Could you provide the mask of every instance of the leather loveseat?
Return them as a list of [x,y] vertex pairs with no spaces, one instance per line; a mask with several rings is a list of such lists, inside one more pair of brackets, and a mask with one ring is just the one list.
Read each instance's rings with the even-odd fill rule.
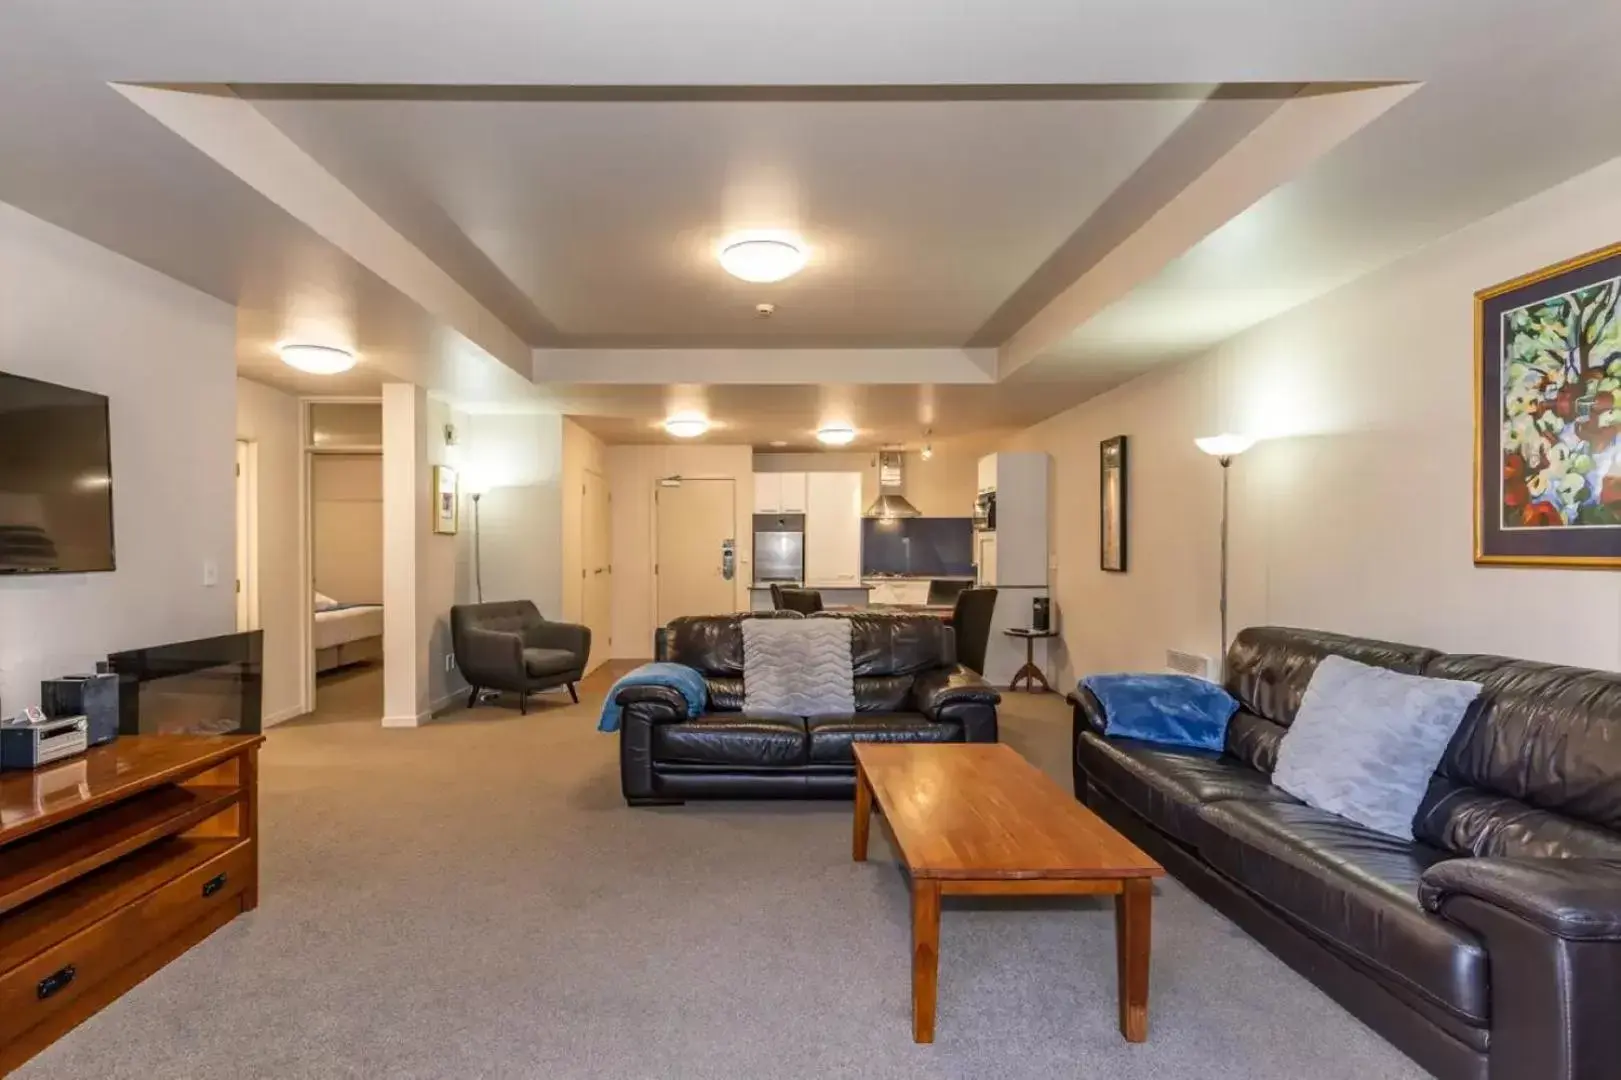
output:
[[[1621,675],[1491,656],[1442,654],[1429,649],[1303,630],[1265,627],[1243,631],[1229,650],[1225,685],[1240,703],[1220,756],[1102,738],[1100,708],[1090,692],[1074,695],[1074,782],[1078,796],[1162,862],[1170,872],[1442,1080],[1609,1080],[1621,1070]],[[1484,688],[1443,758],[1414,821],[1414,841],[1393,839],[1303,804],[1268,783],[1279,747],[1319,659],[1330,653],[1401,672],[1481,682]]]
[[746,716],[741,713],[744,698],[743,619],[804,617],[794,611],[678,618],[656,633],[655,658],[692,666],[703,674],[708,688],[708,712],[690,720],[681,694],[661,686],[623,687],[615,697],[622,707],[620,746],[622,791],[630,805],[680,804],[687,798],[850,798],[854,787],[853,742],[996,742],[998,693],[980,676],[956,663],[952,630],[942,621],[927,615],[819,614],[813,618],[845,618],[851,622],[856,713],[843,716]]

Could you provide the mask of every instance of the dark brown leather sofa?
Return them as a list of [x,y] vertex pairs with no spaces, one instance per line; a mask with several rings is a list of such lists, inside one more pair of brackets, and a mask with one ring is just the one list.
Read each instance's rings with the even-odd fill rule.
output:
[[656,633],[655,658],[691,666],[703,673],[708,689],[709,711],[690,720],[681,694],[664,686],[626,686],[615,697],[621,705],[620,756],[623,794],[630,805],[671,805],[691,798],[851,798],[854,788],[853,742],[860,741],[913,742],[996,742],[998,693],[982,677],[956,663],[952,630],[940,620],[923,614],[817,614],[814,618],[845,618],[851,622],[856,712],[845,716],[744,716],[743,620],[751,618],[803,618],[798,612],[782,612],[678,618]]
[[[1099,704],[1088,691],[1074,695],[1074,786],[1078,796],[1160,860],[1172,874],[1442,1080],[1613,1080],[1621,1075],[1621,675],[1491,656],[1442,654],[1429,649],[1304,630],[1264,627],[1242,631],[1228,653],[1226,687],[1240,702],[1221,755],[1173,750],[1133,741],[1103,739]],[[1331,653],[1397,671],[1481,682],[1485,688],[1448,749],[1414,821],[1414,842],[1393,839],[1300,803],[1268,782],[1278,749],[1319,659]]]

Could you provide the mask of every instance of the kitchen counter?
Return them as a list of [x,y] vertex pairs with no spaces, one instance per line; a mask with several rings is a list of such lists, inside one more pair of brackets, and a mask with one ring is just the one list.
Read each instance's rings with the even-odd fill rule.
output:
[[872,584],[943,581],[946,582],[962,582],[973,583],[976,579],[971,575],[941,575],[918,574],[914,575],[875,575],[864,578],[865,583]]
[[870,591],[873,586],[867,583],[854,583],[850,582],[817,584],[813,583],[785,582],[774,582],[763,584],[756,584],[749,586],[750,591],[759,591],[768,592],[772,584],[787,588],[798,588],[824,591],[833,590],[847,591],[852,590]]

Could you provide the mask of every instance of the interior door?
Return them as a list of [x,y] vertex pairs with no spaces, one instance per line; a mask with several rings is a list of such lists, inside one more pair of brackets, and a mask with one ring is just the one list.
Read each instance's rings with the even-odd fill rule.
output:
[[584,477],[584,500],[582,528],[582,565],[584,576],[582,594],[582,619],[592,632],[592,667],[610,655],[612,631],[611,606],[612,568],[610,558],[610,507],[608,487],[605,478],[600,474],[586,470]]
[[[735,559],[735,485],[731,479],[663,480],[655,490],[657,611],[660,626],[680,615],[727,614],[736,610]],[[726,557],[729,549],[734,552],[730,560]]]

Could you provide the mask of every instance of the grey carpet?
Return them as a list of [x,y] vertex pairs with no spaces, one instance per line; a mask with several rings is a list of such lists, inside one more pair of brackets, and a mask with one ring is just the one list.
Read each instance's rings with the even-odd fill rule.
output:
[[[263,757],[263,884],[260,910],[239,919],[42,1054],[17,1075],[26,1078],[347,1077],[661,1080],[815,1078],[1108,1078],[1112,1080],[1410,1080],[1426,1074],[1172,881],[1156,897],[1149,1043],[1128,1046],[1117,1033],[1111,911],[1099,902],[945,902],[936,1044],[910,1041],[907,891],[877,828],[869,864],[850,862],[848,804],[692,804],[676,809],[628,810],[618,796],[615,739],[592,730],[602,680],[577,708],[552,703],[526,716],[490,706],[411,732],[377,727],[373,675],[338,683],[322,700],[323,714],[273,730]],[[1015,695],[1006,711],[1006,740],[1067,783],[1068,718],[1059,698]]]

